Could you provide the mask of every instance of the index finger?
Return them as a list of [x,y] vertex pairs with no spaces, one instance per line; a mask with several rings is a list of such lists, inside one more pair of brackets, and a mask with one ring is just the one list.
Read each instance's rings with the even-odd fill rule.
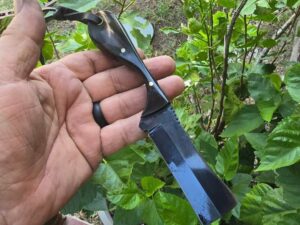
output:
[[45,31],[45,22],[44,17],[38,2],[35,0],[15,0],[16,11],[17,15],[13,19],[9,26],[3,33],[0,39],[0,67],[3,73],[0,78],[2,80],[9,80],[24,79],[29,76],[36,64],[40,55],[40,51]]

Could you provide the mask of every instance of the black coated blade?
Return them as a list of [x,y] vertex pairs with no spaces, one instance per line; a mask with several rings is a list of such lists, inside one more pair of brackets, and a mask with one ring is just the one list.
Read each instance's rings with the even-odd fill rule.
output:
[[148,132],[150,137],[155,143],[173,175],[179,184],[189,202],[203,224],[207,225],[218,219],[235,207],[236,202],[230,191],[227,187],[211,170],[197,152],[192,143],[180,124],[172,107],[170,106],[152,115],[144,117],[141,120],[140,126],[143,130]]

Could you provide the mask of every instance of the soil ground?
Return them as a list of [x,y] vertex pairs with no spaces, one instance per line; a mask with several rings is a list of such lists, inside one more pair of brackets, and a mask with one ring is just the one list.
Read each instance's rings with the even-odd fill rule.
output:
[[[185,22],[185,18],[183,14],[182,8],[182,4],[181,0],[137,0],[135,4],[129,9],[138,12],[141,16],[145,18],[153,24],[155,30],[155,34],[152,45],[153,47],[153,56],[162,55],[169,55],[174,57],[176,52],[177,47],[181,44],[186,37],[182,35],[174,34],[165,35],[160,29],[166,27],[171,27],[178,28],[182,25],[180,24]],[[110,10],[118,14],[120,8],[115,5],[113,1],[107,0],[101,4],[101,9],[105,9]]]

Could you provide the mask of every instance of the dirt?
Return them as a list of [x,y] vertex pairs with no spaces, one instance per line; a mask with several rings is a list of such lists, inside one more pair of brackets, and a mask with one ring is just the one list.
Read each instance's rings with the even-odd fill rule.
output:
[[[150,21],[154,27],[155,31],[155,35],[152,42],[153,50],[152,56],[163,55],[169,55],[173,57],[175,56],[176,51],[177,47],[187,38],[185,36],[178,34],[171,34],[167,35],[163,33],[160,29],[166,27],[171,27],[178,28],[182,25],[180,24],[185,22],[185,18],[182,9],[182,4],[181,0],[137,0],[135,4],[129,9],[138,12],[143,17]],[[105,9],[110,10],[117,14],[119,13],[120,8],[118,7],[110,1],[104,1],[101,6],[101,9]]]
[[153,47],[154,51],[153,56],[166,54],[174,57],[176,52],[177,47],[184,41],[186,37],[182,35],[174,34],[165,35],[160,29],[166,27],[170,27],[179,28],[181,24],[185,22],[185,18],[182,11],[182,4],[180,0],[166,0],[162,1],[156,0],[143,0],[145,1],[138,0],[133,9],[137,11],[152,23],[155,29],[155,35],[153,41]]

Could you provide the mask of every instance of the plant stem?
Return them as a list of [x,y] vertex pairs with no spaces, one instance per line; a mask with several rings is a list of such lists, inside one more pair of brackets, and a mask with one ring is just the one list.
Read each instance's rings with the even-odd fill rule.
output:
[[[297,20],[300,15],[300,7],[299,7],[296,12],[292,15],[286,23],[281,27],[279,29],[272,37],[273,40],[278,40],[289,28],[294,28],[293,27]],[[261,53],[258,59],[258,62],[261,63],[264,57],[266,57],[272,48],[264,48]],[[291,31],[291,29],[290,30],[288,33],[288,37],[290,35]]]
[[123,0],[123,2],[121,4],[121,9],[119,15],[118,14],[118,19],[120,19],[122,14],[124,13],[126,5],[127,0]]
[[[249,60],[249,65],[251,63],[255,53],[256,48],[257,50],[258,44],[256,43],[251,51],[251,54]],[[260,21],[257,28],[257,32],[256,37],[257,35],[256,40],[258,38],[260,29],[261,27],[262,21]]]
[[209,131],[211,127],[212,121],[214,115],[215,107],[215,94],[214,83],[214,79],[217,73],[217,71],[214,57],[213,42],[213,34],[214,30],[213,23],[213,10],[212,3],[210,3],[210,13],[209,17],[210,21],[210,32],[207,32],[207,35],[209,39],[209,59],[211,75],[211,95],[212,101],[211,110],[207,127],[207,131]]
[[219,115],[218,115],[216,124],[213,132],[216,137],[219,136],[221,127],[220,125],[223,117],[224,111],[224,104],[226,88],[226,84],[228,76],[229,56],[229,54],[230,44],[233,32],[234,27],[239,16],[242,10],[246,4],[248,0],[243,0],[240,4],[239,6],[233,14],[232,19],[227,32],[224,38],[224,67],[222,75],[222,86],[220,104],[219,111]]
[[247,46],[248,42],[248,36],[247,38],[248,32],[248,26],[247,21],[247,17],[245,14],[244,19],[244,39],[245,45],[243,61],[242,66],[242,71],[240,83],[240,88],[242,91],[244,80],[244,76],[246,64],[247,54],[248,56],[248,50]]
[[48,27],[46,24],[46,29],[47,33],[49,33],[50,34],[49,37],[50,40],[52,45],[57,59],[60,59],[59,53],[57,49],[53,39],[52,36],[49,31]]

